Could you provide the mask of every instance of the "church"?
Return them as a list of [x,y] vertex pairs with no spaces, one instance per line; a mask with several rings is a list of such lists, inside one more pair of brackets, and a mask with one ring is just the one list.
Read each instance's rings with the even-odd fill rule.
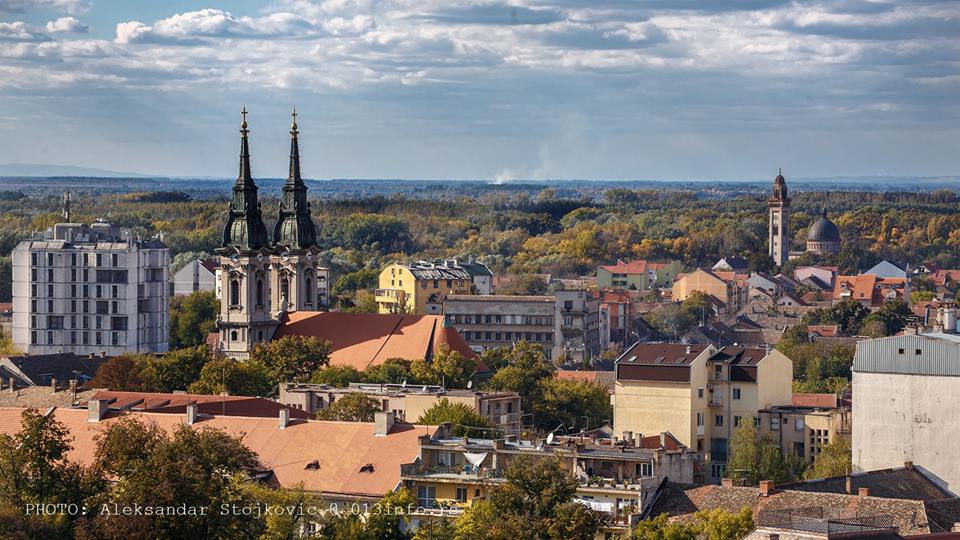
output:
[[318,310],[323,302],[323,294],[316,280],[327,280],[328,269],[319,265],[316,227],[311,216],[306,186],[301,177],[296,111],[293,112],[288,178],[283,186],[279,213],[271,234],[265,226],[258,197],[258,189],[251,174],[247,114],[246,108],[242,113],[239,175],[234,185],[221,245],[216,251],[220,259],[219,285],[223,293],[218,324],[220,349],[227,356],[245,359],[249,350],[258,343],[272,339],[282,319],[289,312]]
[[790,251],[790,234],[789,223],[791,198],[789,198],[785,179],[780,171],[774,180],[771,196],[768,200],[768,253],[776,265],[782,267],[788,260],[797,258],[806,253],[821,255],[840,253],[841,245],[841,237],[839,227],[828,218],[825,208],[821,215],[808,229],[805,251]]

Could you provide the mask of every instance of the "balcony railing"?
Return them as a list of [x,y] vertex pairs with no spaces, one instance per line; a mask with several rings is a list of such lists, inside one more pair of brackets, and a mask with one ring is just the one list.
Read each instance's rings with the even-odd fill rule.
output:
[[457,475],[469,479],[481,479],[502,478],[503,474],[502,471],[483,467],[479,469],[470,465],[461,465],[457,466],[447,465],[438,465],[406,464],[401,466],[401,476],[421,476],[423,477],[435,475]]
[[717,396],[715,396],[710,399],[708,406],[714,408],[718,408],[723,406],[723,402],[721,397]]

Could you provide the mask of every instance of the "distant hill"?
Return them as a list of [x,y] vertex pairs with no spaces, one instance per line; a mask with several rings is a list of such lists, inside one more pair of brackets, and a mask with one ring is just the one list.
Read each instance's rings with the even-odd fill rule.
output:
[[59,177],[63,176],[76,177],[108,177],[141,178],[150,176],[145,174],[113,171],[109,170],[65,165],[7,163],[9,164],[0,164],[0,176],[35,177]]

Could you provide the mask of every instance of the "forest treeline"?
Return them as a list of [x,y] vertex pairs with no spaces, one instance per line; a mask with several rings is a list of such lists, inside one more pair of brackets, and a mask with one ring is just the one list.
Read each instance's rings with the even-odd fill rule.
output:
[[[654,189],[608,189],[602,197],[560,198],[552,187],[536,192],[489,192],[473,197],[426,199],[399,195],[311,201],[324,260],[341,279],[341,291],[369,285],[371,272],[389,261],[455,256],[479,258],[499,273],[593,274],[596,265],[622,258],[677,258],[689,268],[712,264],[721,256],[746,256],[756,270],[772,270],[766,254],[767,219],[766,196],[760,193],[718,198],[706,192]],[[950,190],[925,193],[891,192],[804,192],[792,194],[791,235],[794,249],[802,249],[807,228],[825,208],[840,227],[845,241],[842,252],[823,262],[838,265],[842,272],[855,272],[883,259],[908,262],[935,261],[952,268],[960,264],[960,198]],[[215,199],[196,200],[181,192],[139,192],[92,197],[74,196],[71,221],[90,222],[102,217],[132,230],[143,239],[160,234],[171,250],[175,268],[196,256],[212,253],[219,246],[229,193]],[[62,220],[60,197],[9,193],[0,199],[0,301],[10,301],[10,252],[18,242]],[[277,198],[262,197],[263,212],[268,221],[277,213]]]

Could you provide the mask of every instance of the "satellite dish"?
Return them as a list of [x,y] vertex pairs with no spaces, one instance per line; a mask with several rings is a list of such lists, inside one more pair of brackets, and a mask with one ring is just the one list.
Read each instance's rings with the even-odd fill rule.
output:
[[469,380],[466,386],[468,390],[469,389],[472,389],[473,383],[473,381],[471,380]]
[[423,394],[428,392],[428,389],[426,385],[424,385],[422,389]]
[[404,380],[402,383],[402,388],[406,388],[407,386],[407,380]]
[[552,444],[554,440],[554,433],[552,432],[550,433],[549,433],[547,437],[546,442],[548,445]]

